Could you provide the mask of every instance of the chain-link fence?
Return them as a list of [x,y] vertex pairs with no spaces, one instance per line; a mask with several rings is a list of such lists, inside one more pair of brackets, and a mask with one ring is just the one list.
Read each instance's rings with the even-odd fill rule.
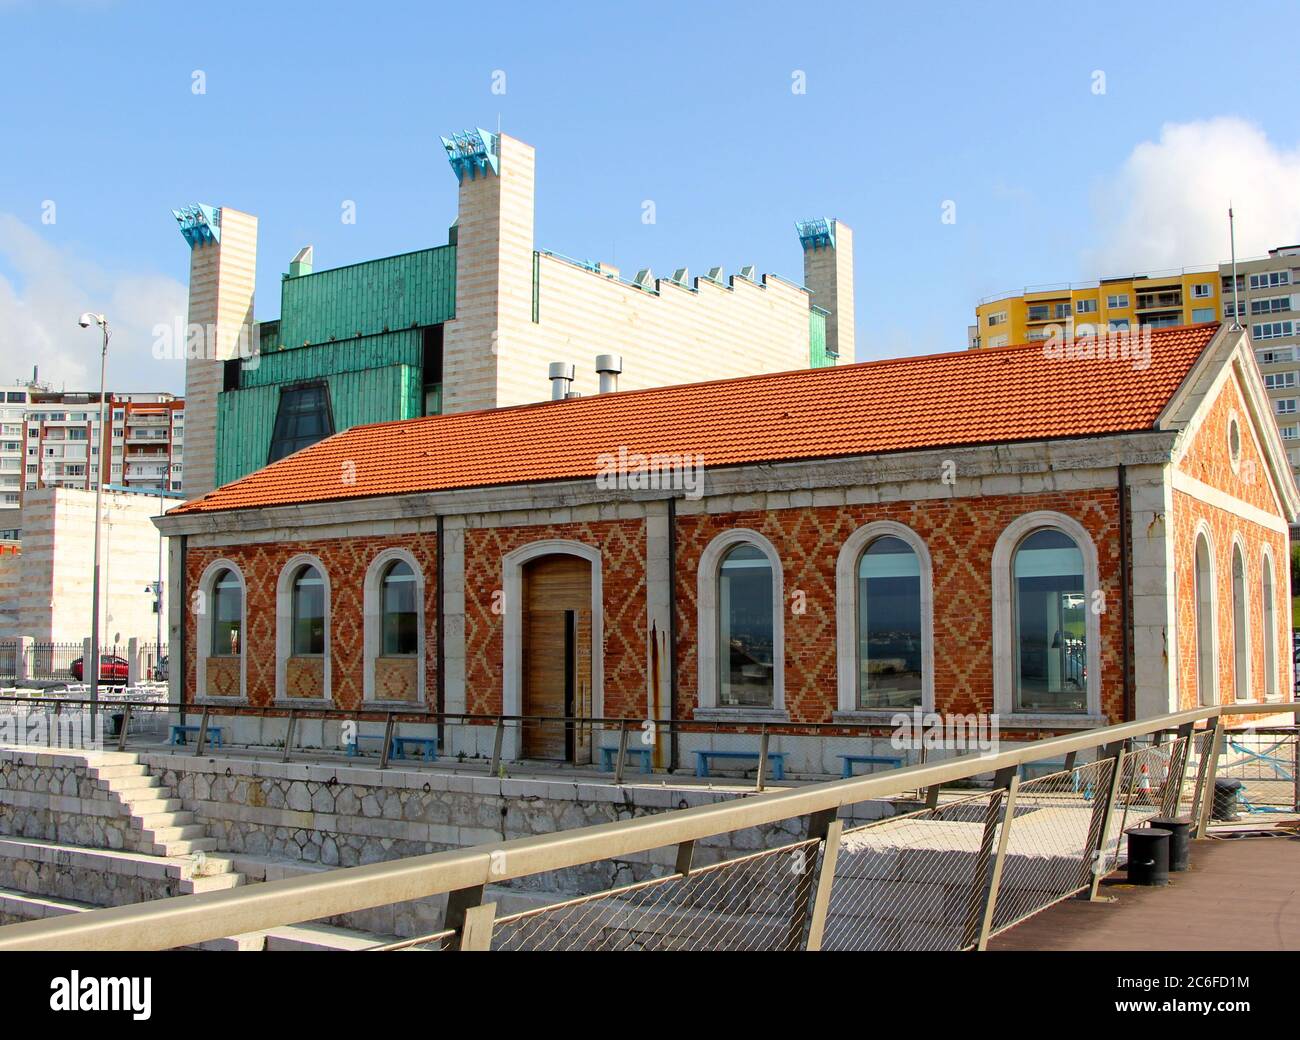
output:
[[492,945],[493,950],[523,951],[558,950],[607,951],[642,950],[716,950],[739,951],[801,949],[804,943],[821,841],[808,840],[731,859],[668,877],[655,879],[559,904],[502,917],[496,924]]
[[1225,732],[1220,749],[1216,780],[1240,783],[1240,788],[1229,786],[1228,790],[1234,790],[1238,812],[1255,815],[1275,813],[1292,813],[1300,811],[1300,740],[1294,727]]

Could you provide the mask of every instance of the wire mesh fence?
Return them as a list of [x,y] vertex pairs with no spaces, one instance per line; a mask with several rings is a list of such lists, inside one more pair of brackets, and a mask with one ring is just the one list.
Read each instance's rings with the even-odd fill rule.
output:
[[1236,792],[1236,802],[1242,812],[1254,814],[1300,811],[1298,777],[1300,773],[1300,743],[1295,727],[1226,732],[1221,746],[1216,779],[1239,782],[1242,786]]
[[579,950],[584,951],[793,950],[803,947],[822,840],[810,839],[661,878],[501,918],[495,926],[492,949],[506,951]]
[[843,832],[827,914],[823,948],[829,950],[958,950],[975,943],[983,904],[980,894],[991,862],[993,847],[986,822],[1001,812],[1003,793],[985,792]]

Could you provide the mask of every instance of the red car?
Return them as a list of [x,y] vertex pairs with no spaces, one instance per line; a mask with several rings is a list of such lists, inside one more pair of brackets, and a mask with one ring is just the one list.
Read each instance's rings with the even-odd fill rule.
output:
[[[100,683],[125,683],[128,679],[128,663],[125,659],[115,655],[102,655],[100,659]],[[83,657],[78,657],[71,663],[70,674],[76,681],[82,681],[83,671]]]

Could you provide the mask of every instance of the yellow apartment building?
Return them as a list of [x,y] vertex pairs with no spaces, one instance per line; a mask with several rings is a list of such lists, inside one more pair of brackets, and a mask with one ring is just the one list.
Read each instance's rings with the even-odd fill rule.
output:
[[1047,338],[1052,327],[1073,323],[1076,333],[1086,324],[1097,330],[1145,326],[1161,327],[1222,320],[1223,315],[1220,272],[1217,267],[1138,274],[1089,282],[1026,287],[1023,291],[985,299],[976,307],[976,324],[970,334],[970,347],[995,347]]

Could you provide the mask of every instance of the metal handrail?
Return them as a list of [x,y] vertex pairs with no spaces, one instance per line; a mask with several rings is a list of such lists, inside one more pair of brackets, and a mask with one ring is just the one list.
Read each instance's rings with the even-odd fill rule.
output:
[[440,895],[450,896],[449,917],[462,916],[467,903],[480,903],[485,885],[639,853],[804,816],[824,818],[850,805],[987,774],[1004,774],[1030,762],[1059,758],[1214,719],[1217,731],[1225,715],[1287,712],[1300,714],[1300,701],[1204,707],[1039,741],[991,754],[973,754],[836,781],[576,829],[262,883],[245,888],[183,896],[0,927],[0,950],[173,949],[219,938]]

